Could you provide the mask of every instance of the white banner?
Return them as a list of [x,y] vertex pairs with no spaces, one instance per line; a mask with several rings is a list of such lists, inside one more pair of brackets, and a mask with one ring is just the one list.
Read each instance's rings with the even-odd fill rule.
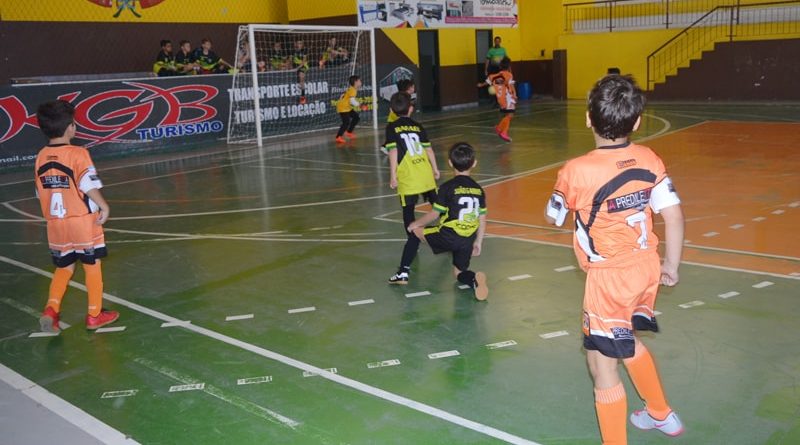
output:
[[435,28],[458,27],[515,27],[518,22],[518,13],[517,0],[402,0],[398,1],[380,0],[357,0],[359,25],[376,28]]

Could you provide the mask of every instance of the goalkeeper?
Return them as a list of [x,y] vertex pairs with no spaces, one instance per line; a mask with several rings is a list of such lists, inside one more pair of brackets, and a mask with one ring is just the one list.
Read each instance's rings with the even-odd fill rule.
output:
[[356,137],[353,130],[360,120],[358,112],[362,107],[357,97],[357,92],[363,83],[358,75],[354,75],[349,77],[349,88],[345,91],[337,102],[337,111],[341,117],[342,123],[337,133],[335,141],[340,145],[346,142],[343,136],[353,140]]

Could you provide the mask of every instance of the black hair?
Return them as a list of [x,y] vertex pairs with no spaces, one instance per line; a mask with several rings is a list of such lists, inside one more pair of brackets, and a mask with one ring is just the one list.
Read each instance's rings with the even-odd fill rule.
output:
[[356,75],[352,75],[354,76],[350,76],[348,81],[350,86],[354,86],[356,81],[361,79],[360,78],[360,77]]
[[396,115],[401,116],[407,116],[412,103],[410,95],[404,91],[400,91],[392,95],[390,99],[390,108]]
[[595,132],[603,138],[613,140],[626,137],[631,133],[636,122],[644,109],[644,96],[632,76],[611,74],[604,77],[597,82],[589,94],[588,107],[589,117]]
[[621,74],[621,70],[617,67],[609,67],[607,71],[607,74]]
[[452,165],[457,171],[462,172],[468,170],[473,167],[475,160],[475,152],[472,146],[465,142],[457,142],[449,149],[449,159]]
[[397,82],[397,87],[400,92],[406,92],[410,87],[414,85],[414,83],[413,79],[402,79]]
[[191,43],[190,41],[186,40],[181,40],[179,44],[180,47],[181,45],[181,48],[184,44]]
[[37,118],[40,130],[50,139],[63,137],[69,125],[73,124],[75,111],[74,106],[69,102],[62,100],[54,100],[56,101],[47,102],[40,105],[37,110]]
[[502,70],[509,70],[511,65],[511,61],[509,57],[505,56],[501,61],[499,65],[501,71]]
[[496,36],[492,39],[495,40],[501,39],[499,40],[503,41],[502,40],[501,36]]
[[207,42],[209,43],[213,43],[210,38],[204,38],[202,39],[201,40],[201,45]]
[[165,39],[160,41],[160,45],[162,48],[166,46],[167,44],[171,44],[171,40]]

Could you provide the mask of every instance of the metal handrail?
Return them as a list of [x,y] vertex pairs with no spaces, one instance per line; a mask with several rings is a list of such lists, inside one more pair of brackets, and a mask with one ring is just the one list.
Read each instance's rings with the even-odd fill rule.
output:
[[[683,7],[689,7],[693,6],[699,8],[698,12],[706,11],[709,7],[739,5],[742,0],[662,0],[658,2],[643,2],[639,0],[605,0],[601,1],[588,1],[564,4],[564,28],[565,32],[575,31],[575,23],[579,23],[570,12],[574,10],[583,11],[594,17],[594,22],[606,21],[606,26],[592,29],[597,30],[605,30],[612,32],[621,26],[624,21],[639,18],[639,22],[633,26],[651,25],[654,17],[663,16],[663,20],[657,27],[667,29],[674,23],[671,18],[682,14],[675,14],[675,10],[679,10]],[[632,17],[619,16],[615,14],[624,14],[634,8],[645,13]],[[607,11],[604,15],[603,11]]]
[[[690,53],[688,46],[697,44],[704,45],[711,42],[710,36],[714,33],[718,33],[721,26],[727,25],[728,31],[727,39],[732,42],[735,36],[734,27],[741,24],[741,9],[764,9],[769,7],[787,5],[800,5],[800,0],[786,0],[749,4],[726,5],[714,7],[652,52],[647,57],[647,87],[649,91],[659,79],[658,72],[667,72],[691,59],[694,53]],[[681,60],[676,59],[671,67],[656,66],[656,57],[679,43],[683,37],[690,38],[689,32],[699,29],[702,33],[695,39],[686,43],[680,50],[686,54]],[[725,10],[730,11],[726,22],[707,27],[702,25],[711,17],[716,17],[717,13]],[[763,25],[771,22],[766,21],[754,23],[758,25]],[[657,73],[656,68],[661,68]],[[769,35],[766,33],[758,35]]]

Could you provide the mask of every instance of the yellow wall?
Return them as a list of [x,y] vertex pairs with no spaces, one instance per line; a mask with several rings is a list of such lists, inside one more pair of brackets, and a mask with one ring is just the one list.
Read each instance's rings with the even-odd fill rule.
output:
[[[552,59],[553,50],[559,48],[559,36],[563,31],[563,6],[561,0],[539,0],[535,1],[518,1],[519,7],[522,52],[519,57],[524,60],[547,60]],[[540,54],[544,49],[544,57]]]
[[570,99],[583,99],[596,81],[606,73],[609,67],[617,67],[625,74],[632,74],[643,88],[646,86],[646,56],[677,33],[677,30],[656,30],[651,31],[584,34],[566,34],[559,37],[559,46],[567,50],[567,94]]
[[284,0],[288,7],[288,20],[293,21],[315,19],[351,15],[357,15],[357,4],[355,0]]
[[141,17],[137,18],[132,12],[125,10],[116,19],[112,16],[117,12],[116,8],[103,7],[86,0],[1,0],[0,5],[0,17],[7,21],[68,21],[91,22],[137,22],[218,23],[285,23],[287,19],[287,0],[166,0],[155,6],[144,9],[136,1],[136,11]]

